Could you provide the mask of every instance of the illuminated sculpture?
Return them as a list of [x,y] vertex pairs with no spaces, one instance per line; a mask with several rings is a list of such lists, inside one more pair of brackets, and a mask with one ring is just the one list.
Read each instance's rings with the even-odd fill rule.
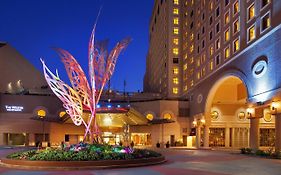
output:
[[[41,59],[43,66],[44,75],[47,82],[50,87],[56,96],[62,101],[67,113],[71,118],[74,124],[78,126],[82,124],[86,127],[84,137],[84,141],[88,133],[92,139],[100,134],[96,119],[96,105],[99,101],[104,87],[106,83],[110,78],[114,71],[118,56],[123,49],[126,48],[131,39],[127,38],[117,43],[116,45],[110,53],[107,50],[106,46],[107,46],[106,42],[95,43],[94,36],[95,38],[95,29],[96,25],[95,23],[91,36],[89,43],[89,51],[88,56],[90,85],[88,82],[86,76],[81,67],[76,60],[70,53],[65,50],[59,48],[55,48],[55,50],[59,55],[64,65],[72,86],[71,87],[65,83],[59,78],[58,73],[54,74],[50,71],[43,60]],[[86,122],[82,116],[83,110],[88,110],[92,113]]]

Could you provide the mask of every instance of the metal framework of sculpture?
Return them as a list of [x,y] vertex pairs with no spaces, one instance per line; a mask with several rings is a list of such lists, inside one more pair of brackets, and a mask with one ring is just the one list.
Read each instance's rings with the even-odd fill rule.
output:
[[[107,41],[99,42],[95,42],[95,32],[96,24],[95,24],[90,37],[89,46],[88,61],[90,84],[88,83],[87,78],[84,72],[79,64],[73,56],[67,51],[59,48],[54,48],[60,57],[65,67],[66,71],[71,83],[72,87],[68,85],[59,78],[58,73],[54,74],[48,68],[43,60],[41,59],[42,64],[45,78],[49,86],[56,96],[62,101],[67,113],[71,118],[74,124],[78,126],[82,124],[85,126],[86,130],[85,129],[84,140],[85,140],[88,134],[93,138],[94,138],[100,134],[99,128],[97,124],[96,115],[96,105],[99,101],[105,85],[112,75],[114,71],[118,56],[119,56],[122,50],[126,48],[131,39],[127,38],[117,43],[115,47],[108,53],[107,46]],[[86,122],[82,116],[83,110],[88,110],[92,113]]]

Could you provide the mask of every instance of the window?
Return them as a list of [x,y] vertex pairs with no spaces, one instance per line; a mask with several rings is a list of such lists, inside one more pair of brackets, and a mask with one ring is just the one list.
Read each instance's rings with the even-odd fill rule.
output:
[[205,14],[203,12],[202,14],[202,20],[206,19],[205,18]]
[[230,37],[230,32],[229,27],[225,32],[224,36],[225,34],[225,41],[229,41]]
[[216,57],[216,66],[220,64],[220,55],[219,53]]
[[190,14],[190,17],[194,16],[193,15],[193,9]]
[[194,47],[193,43],[190,47],[190,52],[192,53],[194,51]]
[[200,38],[200,33],[198,33],[197,36],[197,40],[201,39]]
[[194,61],[194,57],[191,57],[190,59],[190,63],[191,65]]
[[183,66],[183,70],[186,71],[187,69],[187,64],[184,64]]
[[177,68],[173,68],[173,74],[177,75],[179,73],[179,69]]
[[200,58],[198,58],[197,61],[197,67],[201,66],[200,65]]
[[191,22],[190,27],[190,29],[192,29],[194,24],[192,23],[194,22]]
[[210,31],[209,36],[209,40],[212,40],[213,38],[213,33],[214,32]]
[[225,13],[224,20],[225,24],[228,24],[230,21],[230,15],[229,11]]
[[176,26],[173,30],[174,35],[175,34],[179,34],[179,30]]
[[220,39],[217,39],[215,43],[216,45],[215,44],[216,50],[220,49]]
[[176,84],[180,83],[179,82],[177,77],[174,77],[173,79],[173,83]]
[[213,9],[213,2],[211,1],[209,5],[210,11],[214,10]]
[[219,17],[220,13],[220,7],[217,7],[216,10],[216,17]]
[[152,121],[154,117],[152,113],[151,115],[150,113],[146,115],[146,118],[151,121],[151,119]]
[[206,33],[205,32],[205,29],[203,25],[202,30],[202,34]]
[[174,55],[178,55],[179,53],[178,48],[173,48],[173,53]]
[[255,29],[255,25],[253,25],[249,28],[248,28],[247,32],[248,38],[247,37],[248,42],[249,42],[255,39],[256,35]]
[[179,59],[177,58],[173,58],[173,62],[174,64],[178,64],[179,63]]
[[229,0],[225,0],[225,5],[226,7],[229,3]]
[[235,15],[240,11],[239,6],[239,1],[237,0],[233,5],[233,14]]
[[46,111],[42,109],[41,109],[37,111],[37,116],[38,114],[39,118],[43,118],[46,117]]
[[210,25],[214,22],[213,21],[212,15],[209,19],[209,23]]
[[202,48],[206,47],[205,46],[205,40],[202,40]]
[[180,24],[179,23],[179,17],[178,19],[177,17],[173,19],[173,23],[176,25]]
[[173,41],[174,44],[177,45],[179,44],[179,42],[178,38],[174,38]]
[[210,55],[211,57],[214,53],[214,47],[212,46],[211,45],[209,49]]
[[267,13],[266,15],[262,17],[261,22],[262,20],[261,25],[261,32],[262,32],[269,28],[271,25],[270,17],[270,13]]
[[220,29],[220,23],[217,23],[216,26],[216,33],[219,33]]
[[248,9],[248,14],[247,12],[248,16],[248,21],[254,18],[255,16],[255,5],[253,2],[253,5],[252,3]]
[[173,94],[178,94],[178,88],[174,87],[173,90]]
[[173,0],[173,2],[175,5],[179,5],[179,0]]
[[211,61],[210,60],[209,65],[210,70],[213,70],[213,61]]
[[224,50],[225,54],[225,59],[228,59],[230,56],[230,47],[228,47],[230,46],[226,47],[225,52]]
[[234,34],[238,32],[239,30],[240,32],[240,19],[237,19],[233,24],[233,32]]
[[190,82],[190,83],[191,88],[194,84],[194,81],[192,79]]
[[173,10],[173,14],[178,15],[179,13],[179,9],[178,8],[174,8]]
[[197,72],[197,79],[199,80],[201,76],[201,73],[199,72]]
[[191,33],[190,38],[191,42],[194,38],[194,34],[192,33]]
[[238,51],[240,48],[240,43],[239,38],[237,39],[233,42],[233,51],[234,53]]
[[270,0],[261,0],[261,8],[263,8],[270,3]]

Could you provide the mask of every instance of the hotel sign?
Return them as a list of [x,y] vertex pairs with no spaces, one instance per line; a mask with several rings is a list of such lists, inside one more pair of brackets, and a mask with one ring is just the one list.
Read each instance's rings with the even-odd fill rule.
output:
[[22,112],[24,108],[23,106],[19,106],[5,105],[5,108],[7,112]]

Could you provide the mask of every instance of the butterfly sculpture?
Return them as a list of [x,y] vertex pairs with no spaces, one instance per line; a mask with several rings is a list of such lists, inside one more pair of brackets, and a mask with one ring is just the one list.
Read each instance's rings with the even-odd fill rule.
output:
[[[55,49],[64,65],[72,87],[63,82],[59,77],[57,72],[55,76],[46,65],[43,59],[41,59],[42,64],[45,78],[49,86],[56,96],[63,102],[63,106],[75,125],[80,126],[82,123],[85,127],[84,141],[89,133],[92,138],[100,134],[99,128],[97,124],[96,117],[96,106],[99,101],[105,85],[112,75],[114,71],[118,56],[120,55],[121,51],[127,47],[130,41],[130,38],[127,38],[117,43],[115,47],[108,53],[107,46],[107,42],[95,42],[95,33],[96,23],[93,28],[89,42],[88,61],[89,73],[90,83],[89,83],[85,74],[81,67],[75,58],[67,51],[59,48],[55,48]],[[91,112],[91,114],[87,121],[84,120],[82,116],[85,109]]]

